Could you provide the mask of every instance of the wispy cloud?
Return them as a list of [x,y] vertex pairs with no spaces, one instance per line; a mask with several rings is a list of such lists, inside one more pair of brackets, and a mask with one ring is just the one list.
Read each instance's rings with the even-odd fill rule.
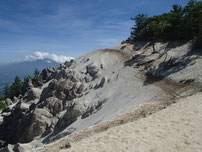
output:
[[61,55],[52,54],[45,52],[34,52],[33,55],[29,55],[25,57],[25,61],[29,61],[44,60],[49,60],[54,61],[58,63],[64,63],[65,61],[69,61],[75,58],[71,57],[69,57]]
[[[151,15],[158,14],[170,9],[173,3],[185,4],[188,0],[176,2],[173,0],[169,1],[155,0],[123,0],[95,0],[97,1],[89,0],[59,0],[61,1],[49,0],[0,0],[0,50],[1,54],[0,58],[0,62],[9,62],[17,58],[21,58],[36,50],[40,51],[46,58],[52,56],[50,53],[55,53],[76,57],[92,50],[105,47],[109,48],[113,46],[118,45],[130,35],[130,29],[134,23],[129,19],[135,16],[139,13],[145,13]],[[37,59],[42,56],[34,54],[26,57],[31,60]],[[55,61],[62,62],[65,58],[59,59],[56,57]],[[44,54],[43,50],[44,50],[50,54]]]

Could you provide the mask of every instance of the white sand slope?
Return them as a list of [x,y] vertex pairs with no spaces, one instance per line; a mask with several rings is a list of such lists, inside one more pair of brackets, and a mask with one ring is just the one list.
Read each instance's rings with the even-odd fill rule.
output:
[[[62,149],[59,151],[80,152],[164,152],[162,151],[171,152],[202,152],[202,93],[200,93],[195,95],[185,98],[180,99],[177,103],[172,105],[145,118],[140,119],[137,121],[132,122],[115,127],[109,129],[105,131],[83,139],[77,142],[71,143],[71,149]],[[47,151],[51,151],[51,149],[47,149]]]
[[[86,66],[92,64],[102,68],[101,75],[107,77],[107,82],[102,88],[96,89],[91,89],[88,93],[76,100],[79,102],[86,102],[90,104],[98,101],[107,100],[107,102],[103,104],[101,109],[84,119],[79,118],[75,122],[59,133],[45,138],[44,143],[47,145],[34,144],[36,148],[31,151],[44,152],[73,151],[77,152],[82,151],[93,152],[102,151],[113,152],[126,151],[130,152],[159,151],[202,151],[200,143],[202,143],[202,101],[202,94],[192,95],[200,90],[202,83],[201,79],[202,77],[202,57],[195,52],[190,52],[189,43],[182,45],[177,44],[170,46],[170,44],[156,43],[156,49],[160,53],[152,53],[152,47],[145,44],[138,43],[133,45],[124,44],[110,49],[98,50],[89,53],[76,59],[71,68],[85,72]],[[163,74],[164,78],[154,81],[144,74],[149,71],[156,76]],[[91,85],[93,86],[100,81],[101,77],[94,80]],[[63,148],[69,141],[71,145],[70,149]],[[69,135],[65,134],[72,128],[76,129]],[[192,81],[193,79],[195,83],[182,83]],[[170,102],[178,102],[170,106]],[[142,109],[138,111],[139,106],[142,105]],[[167,109],[159,111],[162,107]],[[145,116],[149,117],[141,119]],[[111,128],[106,131],[107,128]]]

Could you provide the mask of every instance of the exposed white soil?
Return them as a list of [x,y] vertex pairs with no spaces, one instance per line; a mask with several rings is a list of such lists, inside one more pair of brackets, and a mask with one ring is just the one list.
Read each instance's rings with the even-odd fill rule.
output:
[[[157,112],[144,118],[118,126],[111,128],[107,130],[82,139],[78,141],[74,142],[70,142],[71,148],[66,149],[63,142],[57,142],[57,146],[46,147],[43,151],[55,151],[84,152],[147,152],[160,152],[164,151],[169,152],[202,152],[202,129],[201,125],[202,119],[202,93],[198,93],[198,94],[188,97],[180,99],[173,104],[164,109]],[[129,112],[128,114],[134,114],[134,112]]]
[[164,151],[169,152],[198,152],[202,151],[202,100],[202,94],[199,94],[183,99],[167,108],[154,114],[136,121],[112,128],[106,131],[92,136],[88,138],[85,138],[78,142],[72,143],[71,144],[70,152],[116,152],[120,151],[129,152],[160,152]]

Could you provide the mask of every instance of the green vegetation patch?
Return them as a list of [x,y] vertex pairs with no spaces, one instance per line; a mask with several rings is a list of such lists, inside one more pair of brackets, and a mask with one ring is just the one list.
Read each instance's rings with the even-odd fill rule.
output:
[[71,144],[69,143],[68,142],[65,146],[66,149],[70,149],[71,148]]
[[6,107],[4,103],[1,101],[0,102],[0,110],[5,108]]
[[138,40],[155,42],[158,41],[170,41],[181,40],[179,41],[188,40],[195,40],[195,41],[198,46],[198,47],[202,48],[202,3],[201,1],[197,2],[196,0],[190,0],[185,7],[183,7],[179,5],[174,5],[172,6],[172,10],[170,12],[159,15],[148,17],[144,14],[140,14],[133,18],[132,19],[135,23],[132,29],[130,37],[125,41],[122,43],[133,43],[133,42]]

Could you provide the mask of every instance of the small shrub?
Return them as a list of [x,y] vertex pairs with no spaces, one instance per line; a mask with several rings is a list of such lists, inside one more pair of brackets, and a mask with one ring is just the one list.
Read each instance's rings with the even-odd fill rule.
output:
[[71,147],[70,143],[67,143],[65,146],[66,149],[70,149]]
[[189,79],[181,80],[180,83],[187,84],[188,84],[192,83],[196,80],[192,78]]
[[188,79],[184,82],[186,84],[193,83],[195,80],[192,78]]
[[6,107],[4,103],[1,101],[0,102],[0,110],[5,108]]

